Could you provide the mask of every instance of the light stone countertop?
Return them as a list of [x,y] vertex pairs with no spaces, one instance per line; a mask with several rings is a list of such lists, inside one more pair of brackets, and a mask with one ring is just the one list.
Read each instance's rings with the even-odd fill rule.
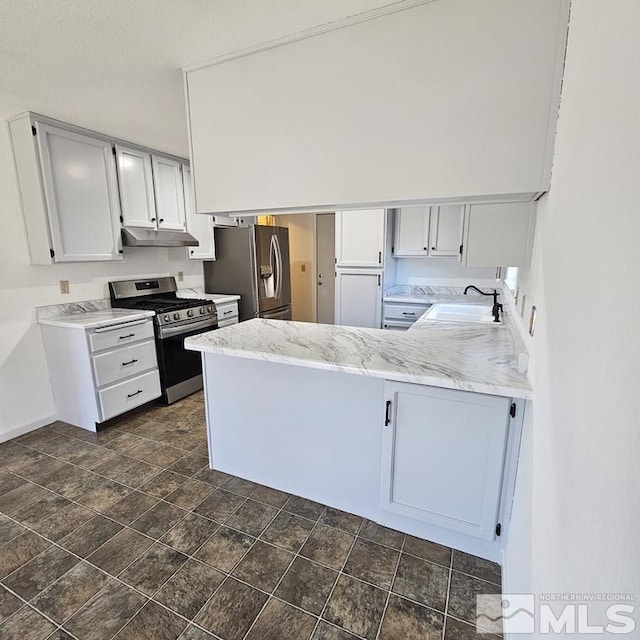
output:
[[[428,321],[421,317],[409,331],[400,332],[375,329],[258,319],[254,319],[229,327],[187,338],[184,347],[193,350],[282,363],[382,378],[390,380],[518,398],[531,398],[531,387],[526,375],[517,371],[518,355],[510,326]],[[504,323],[513,322],[507,313]],[[458,296],[450,296],[447,300],[452,301]]]
[[176,295],[180,298],[198,298],[210,300],[217,304],[224,304],[240,300],[240,296],[235,294],[216,294],[204,293],[202,288],[198,287],[194,288],[179,289]]
[[149,318],[155,316],[155,312],[151,311],[136,311],[124,309],[115,309],[109,308],[98,310],[54,315],[38,318],[38,323],[45,325],[86,330],[87,329],[92,329]]

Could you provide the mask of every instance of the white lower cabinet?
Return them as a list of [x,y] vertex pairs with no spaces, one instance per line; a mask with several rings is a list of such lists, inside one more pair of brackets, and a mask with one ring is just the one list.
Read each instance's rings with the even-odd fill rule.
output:
[[382,287],[383,272],[379,270],[355,269],[336,269],[335,301],[335,324],[358,327],[381,328]]
[[428,310],[431,305],[427,304],[383,302],[383,321],[382,328],[390,330],[407,330]]
[[60,420],[95,432],[98,424],[159,397],[161,391],[152,319],[142,319],[129,322],[120,322],[93,329],[86,329],[82,326],[43,324],[41,328],[56,410],[56,416]]
[[487,540],[495,539],[499,508],[510,414],[511,398],[403,383],[385,382],[385,423],[383,429],[381,480],[381,508],[418,520]]

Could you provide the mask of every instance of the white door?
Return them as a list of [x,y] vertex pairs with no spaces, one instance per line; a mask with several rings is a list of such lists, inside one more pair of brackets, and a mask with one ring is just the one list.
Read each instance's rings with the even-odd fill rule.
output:
[[336,276],[336,320],[335,324],[358,327],[381,328],[382,288],[382,272],[350,269],[337,269]]
[[431,256],[446,256],[459,257],[462,240],[464,220],[464,205],[442,205],[430,207],[430,240],[429,247]]
[[180,163],[172,159],[160,156],[153,155],[152,160],[155,196],[158,228],[181,231],[185,231],[185,212],[184,193]]
[[381,473],[381,508],[409,517],[488,540],[495,538],[503,472],[508,427],[510,399],[502,397],[411,384],[386,382],[385,387],[385,424],[383,428],[383,457]]
[[334,324],[335,312],[335,214],[316,214],[316,266],[317,270],[316,289],[317,313],[317,323]]
[[426,256],[429,252],[429,207],[425,206],[415,206],[413,207],[403,207],[396,210],[395,217],[395,227],[393,252],[395,256]]
[[37,136],[41,161],[45,195],[56,262],[93,261],[122,260],[120,229],[120,209],[115,162],[111,143],[101,140],[38,123]]
[[189,259],[198,260],[215,260],[215,252],[213,220],[212,216],[196,213],[195,206],[192,174],[189,166],[182,164],[182,170],[186,223],[187,231],[199,241],[199,246],[195,247],[187,247],[187,254]]
[[381,267],[383,263],[384,235],[385,227],[385,209],[380,209],[366,210],[338,211],[335,215],[336,253],[336,263],[338,267]]
[[116,155],[118,171],[123,221],[124,226],[131,227],[156,228],[156,210],[153,181],[151,154],[143,151],[122,146],[116,145]]
[[534,204],[530,202],[517,202],[515,203],[477,204],[469,206],[465,231],[463,261],[468,266],[507,266],[529,266],[535,219]]

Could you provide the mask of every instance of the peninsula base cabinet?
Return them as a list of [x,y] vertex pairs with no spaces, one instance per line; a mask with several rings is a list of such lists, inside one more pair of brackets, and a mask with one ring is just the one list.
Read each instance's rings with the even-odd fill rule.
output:
[[412,518],[486,539],[493,539],[496,535],[509,422],[510,398],[403,383],[386,382],[385,387],[385,423],[383,433],[381,479],[381,508]]
[[72,425],[96,432],[99,424],[159,397],[161,392],[153,325],[151,318],[128,322],[123,322],[93,329],[45,325],[41,327],[56,410],[57,418]]
[[[525,402],[519,399],[389,380],[373,376],[204,352],[203,357],[210,467],[362,517],[404,533],[499,562],[509,536],[509,528]],[[245,400],[246,388],[252,388],[252,403]],[[265,405],[274,408],[265,414]]]

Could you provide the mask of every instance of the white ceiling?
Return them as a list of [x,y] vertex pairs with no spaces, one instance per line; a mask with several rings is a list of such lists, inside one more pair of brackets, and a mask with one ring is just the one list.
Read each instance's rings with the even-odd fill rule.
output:
[[187,155],[187,138],[181,67],[385,5],[394,4],[400,0],[0,0],[0,119],[27,110],[34,111],[180,155]]

